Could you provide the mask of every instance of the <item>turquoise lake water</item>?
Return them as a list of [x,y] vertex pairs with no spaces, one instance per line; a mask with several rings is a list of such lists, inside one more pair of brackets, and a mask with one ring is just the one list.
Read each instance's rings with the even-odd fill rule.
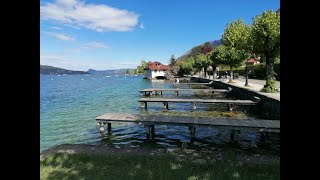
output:
[[[180,147],[184,143],[189,143],[190,139],[188,127],[178,126],[168,126],[162,125],[156,126],[156,136],[154,140],[146,140],[145,130],[143,125],[139,125],[130,123],[116,123],[112,125],[112,135],[101,138],[98,125],[94,119],[99,115],[110,112],[119,113],[142,113],[138,100],[141,96],[139,90],[152,87],[163,88],[172,88],[171,82],[163,80],[146,80],[139,76],[123,76],[125,75],[107,77],[102,75],[64,75],[60,76],[52,75],[40,75],[40,151],[56,145],[68,143],[77,144],[83,143],[100,145],[106,144],[114,146],[129,146],[133,147],[146,146],[171,147]],[[228,144],[230,137],[230,131],[222,128],[197,128],[196,139],[193,140],[192,145],[199,148],[221,146]],[[257,132],[246,130],[240,134],[241,137],[240,148],[245,149],[258,149],[256,143],[259,139]],[[191,105],[183,103],[169,106],[176,111],[191,111]],[[153,103],[148,106],[148,111],[161,112],[164,106],[160,103]],[[201,105],[199,109],[201,112]]]

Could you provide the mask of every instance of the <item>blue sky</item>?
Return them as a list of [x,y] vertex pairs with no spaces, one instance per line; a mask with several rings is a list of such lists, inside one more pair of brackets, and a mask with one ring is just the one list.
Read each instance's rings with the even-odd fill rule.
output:
[[167,65],[172,54],[178,57],[195,46],[208,41],[220,39],[225,27],[228,22],[241,18],[247,23],[251,23],[252,18],[266,10],[271,9],[275,11],[280,7],[280,0],[86,0],[82,1],[78,0],[56,0],[48,1],[40,0],[40,64],[54,66],[74,70],[87,70],[90,68],[100,70],[126,68],[135,68],[139,64],[141,60],[152,61],[157,60]]

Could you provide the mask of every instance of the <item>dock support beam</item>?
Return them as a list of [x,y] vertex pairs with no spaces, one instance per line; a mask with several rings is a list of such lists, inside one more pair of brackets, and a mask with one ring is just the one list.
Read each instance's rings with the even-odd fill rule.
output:
[[195,137],[196,129],[196,127],[190,126],[189,125],[190,135],[191,137]]
[[100,135],[103,136],[104,134],[104,123],[103,122],[99,122],[100,127],[99,132],[100,130]]
[[231,132],[231,137],[230,135],[231,142],[237,142],[238,140],[238,134],[240,134],[240,130],[238,130],[232,129]]
[[141,108],[145,108],[143,109],[147,110],[147,102],[141,102]]
[[234,107],[234,104],[230,103],[228,103],[228,109],[229,111],[233,111]]
[[111,123],[107,123],[108,129],[108,134],[111,134]]
[[168,110],[168,102],[163,102],[164,106],[165,107],[163,108]]
[[269,138],[269,133],[268,132],[260,131],[260,139],[261,143],[265,143],[263,144],[269,143],[270,137]]
[[154,125],[145,125],[146,131],[147,139],[150,139],[150,134],[153,140],[155,136],[155,130]]
[[195,110],[196,110],[196,103],[192,103],[192,109]]
[[160,91],[161,97],[163,95],[162,92],[163,91]]
[[179,95],[179,91],[177,89],[176,94],[178,97]]

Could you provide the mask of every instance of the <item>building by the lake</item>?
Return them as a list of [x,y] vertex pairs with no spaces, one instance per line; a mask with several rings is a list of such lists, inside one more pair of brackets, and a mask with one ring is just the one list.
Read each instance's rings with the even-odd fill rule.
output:
[[167,65],[162,64],[159,62],[158,61],[152,62],[149,61],[148,63],[148,67],[146,69],[145,67],[146,73],[144,78],[151,79],[167,79],[167,73],[166,73],[169,68]]

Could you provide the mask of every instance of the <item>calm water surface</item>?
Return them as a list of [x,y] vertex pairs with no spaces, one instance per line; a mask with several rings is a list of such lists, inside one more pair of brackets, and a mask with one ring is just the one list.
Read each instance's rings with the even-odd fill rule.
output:
[[[114,123],[112,126],[112,135],[106,135],[102,138],[99,132],[99,127],[94,119],[101,114],[110,112],[119,113],[139,113],[143,112],[138,101],[141,97],[139,93],[141,89],[154,87],[161,88],[172,88],[171,82],[163,80],[146,80],[139,76],[116,76],[108,77],[101,75],[61,75],[63,76],[40,75],[40,151],[56,145],[67,143],[72,143],[79,144],[83,143],[100,145],[105,144],[116,146],[129,146],[134,147],[145,146],[168,147],[180,147],[184,144],[197,148],[220,147],[227,147],[231,146],[229,142],[230,138],[230,130],[222,128],[197,128],[196,138],[191,140],[189,134],[188,127],[178,126],[167,126],[163,125],[155,126],[156,132],[156,137],[152,140],[146,140],[145,130],[143,125],[139,125],[130,123]],[[236,148],[247,150],[253,150],[258,151],[263,149],[257,147],[257,142],[260,136],[257,132],[249,130],[244,130],[240,135],[240,141]],[[170,111],[186,112],[190,112],[191,108],[191,104],[169,104]],[[148,112],[159,112],[163,111],[163,107],[161,103],[153,103],[148,106]],[[197,111],[205,111],[207,105],[199,105]],[[279,144],[276,143],[271,149],[274,151],[279,151]],[[195,98],[191,95],[186,94],[184,98]],[[169,97],[174,95],[164,93]],[[221,95],[217,98],[226,98]]]

